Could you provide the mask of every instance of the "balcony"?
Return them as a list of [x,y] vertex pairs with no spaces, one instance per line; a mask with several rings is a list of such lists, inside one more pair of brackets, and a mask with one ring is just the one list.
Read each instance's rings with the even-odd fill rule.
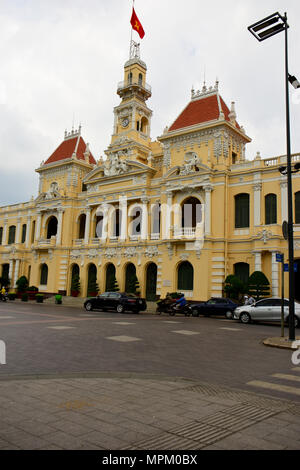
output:
[[135,91],[139,92],[143,94],[148,98],[152,95],[151,86],[146,83],[135,82],[125,81],[121,81],[120,83],[119,81],[117,88],[117,92],[121,98],[126,92],[131,91]]
[[196,236],[196,228],[192,227],[181,227],[183,228],[174,227],[173,230],[173,234],[174,238],[185,238],[194,239]]
[[37,242],[38,249],[39,248],[44,248],[42,247],[48,248],[56,245],[56,237],[55,235],[48,239],[40,238]]

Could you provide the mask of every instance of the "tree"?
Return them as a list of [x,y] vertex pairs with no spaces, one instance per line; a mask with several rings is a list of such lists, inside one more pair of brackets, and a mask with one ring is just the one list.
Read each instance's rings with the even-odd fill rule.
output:
[[75,274],[73,278],[72,277],[71,288],[71,295],[75,297],[76,296],[79,294],[80,290],[80,279],[79,274]]
[[29,285],[28,280],[26,276],[21,276],[17,281],[16,283],[18,292],[22,293],[26,291]]
[[266,297],[270,295],[270,284],[267,278],[263,272],[259,271],[254,271],[249,278],[248,287],[248,293],[254,297],[257,301],[261,298]]
[[108,281],[106,290],[109,292],[118,292],[120,291],[118,283],[116,279],[115,275],[112,275],[109,279]]
[[133,274],[130,278],[128,282],[128,293],[132,293],[134,294],[139,293],[140,286],[139,283],[138,279],[136,275],[137,274]]
[[87,291],[88,296],[97,295],[99,291],[99,287],[97,283],[96,279],[92,278],[88,283],[88,293]]
[[228,275],[225,281],[225,285],[224,290],[227,296],[233,299],[239,300],[240,294],[244,294],[247,290],[247,287],[237,276],[233,275]]

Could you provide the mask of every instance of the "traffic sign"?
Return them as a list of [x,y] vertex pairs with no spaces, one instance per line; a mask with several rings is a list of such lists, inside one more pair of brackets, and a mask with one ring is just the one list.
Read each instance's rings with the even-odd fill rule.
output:
[[[285,263],[284,266],[284,272],[289,272],[289,264]],[[298,271],[298,264],[296,263],[294,263],[294,272],[297,273]]]
[[279,253],[277,253],[276,256],[276,262],[283,262],[283,254]]

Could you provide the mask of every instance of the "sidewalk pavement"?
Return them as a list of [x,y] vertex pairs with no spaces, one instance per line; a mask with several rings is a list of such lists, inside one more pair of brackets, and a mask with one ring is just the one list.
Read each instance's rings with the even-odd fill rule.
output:
[[296,403],[191,380],[139,374],[97,374],[90,373],[31,377],[0,377],[1,406],[0,411],[0,450],[11,449],[28,449],[129,450],[178,450],[269,449],[300,449],[300,405]]
[[[286,349],[293,350],[300,348],[300,336],[297,336],[294,342],[293,340],[292,342],[288,337],[275,337],[267,338],[262,342],[267,346],[274,347],[282,349]],[[299,341],[299,345],[297,346],[295,345],[295,341],[298,341]]]

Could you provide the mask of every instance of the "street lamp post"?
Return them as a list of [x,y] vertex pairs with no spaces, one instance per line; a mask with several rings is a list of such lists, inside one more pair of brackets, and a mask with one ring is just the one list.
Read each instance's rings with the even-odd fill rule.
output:
[[283,31],[285,31],[285,83],[286,105],[286,125],[287,147],[287,168],[286,168],[288,192],[288,242],[289,264],[289,340],[294,341],[295,339],[295,325],[294,321],[295,313],[295,291],[294,268],[294,251],[293,228],[293,209],[292,186],[291,148],[290,129],[289,93],[289,80],[291,77],[288,71],[288,30],[289,26],[287,22],[287,14],[281,15],[278,12],[263,19],[248,27],[248,30],[255,36],[257,40],[262,41],[270,37]]

